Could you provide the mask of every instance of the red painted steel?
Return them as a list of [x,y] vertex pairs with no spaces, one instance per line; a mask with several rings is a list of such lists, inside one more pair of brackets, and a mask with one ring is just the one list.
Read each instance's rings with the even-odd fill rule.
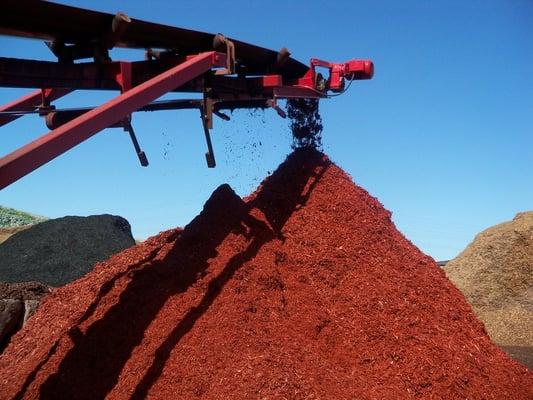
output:
[[[358,80],[371,79],[374,72],[374,67],[372,61],[368,60],[351,60],[344,63],[333,63],[318,59],[310,59],[310,68],[304,76],[294,81],[290,81],[290,85],[317,89],[323,92],[329,90],[336,92],[343,91],[344,87],[345,79],[352,80]],[[329,70],[329,79],[323,84],[317,81],[319,75],[316,70],[318,66]]]
[[199,54],[161,74],[129,90],[117,97],[65,124],[0,159],[0,190],[39,167],[48,162],[107,127],[115,123],[134,111],[151,102],[166,93],[201,75],[214,67],[226,67],[226,54],[214,52],[207,52]]
[[262,86],[265,87],[278,87],[283,85],[282,76],[278,75],[268,75],[260,78]]
[[284,99],[295,98],[320,98],[324,97],[324,93],[318,91],[312,88],[301,86],[303,87],[289,86],[283,86],[281,87],[277,87],[273,89],[274,98],[280,98]]
[[351,60],[344,63],[333,63],[326,61],[314,58],[310,60],[311,68],[319,67],[323,67],[338,71],[342,74],[341,75],[350,79],[356,79],[360,80],[365,79],[371,79],[373,75],[374,71],[374,67],[372,61],[368,60]]
[[[291,58],[286,47],[278,52],[227,39],[220,34],[214,35],[139,21],[117,14],[127,19],[128,29],[115,32],[113,15],[43,2],[39,2],[39,12],[35,12],[33,1],[30,15],[23,0],[10,1],[10,13],[0,16],[0,33],[55,40],[50,47],[59,60],[75,60],[94,56],[95,62],[81,63],[55,62],[0,58],[0,86],[13,87],[44,88],[0,108],[0,111],[37,111],[42,115],[47,115],[47,124],[52,130],[43,136],[0,159],[0,190],[105,128],[129,120],[132,112],[163,109],[204,108],[210,122],[212,112],[224,119],[221,109],[257,107],[273,107],[280,115],[285,116],[275,101],[281,98],[327,98],[330,91],[340,93],[345,92],[345,80],[371,79],[374,71],[372,62],[367,60],[351,60],[344,63],[333,63],[313,58],[308,67]],[[49,102],[77,89],[120,90],[122,94],[99,107],[55,111]],[[157,47],[165,51],[146,51],[150,54],[146,61],[128,62],[101,62],[109,58],[107,52],[113,45],[137,48]],[[150,104],[153,100],[170,91],[203,94],[203,99],[190,99]],[[17,119],[20,115],[7,113],[0,116],[0,126]],[[116,34],[111,44],[105,39],[109,33]],[[215,73],[202,75],[214,67],[220,67]]]
[[120,62],[120,71],[115,78],[117,82],[121,87],[121,91],[124,92],[131,89],[133,85],[132,84],[132,62]]
[[[42,103],[43,91],[44,90],[44,95],[49,102],[57,99],[73,91],[73,89],[44,89],[43,90],[39,89],[3,106],[0,106],[0,112],[11,111],[24,111],[35,110]],[[20,115],[0,115],[0,127],[20,117]]]
[[[0,86],[23,87],[46,87],[105,90],[123,90],[140,84],[194,56],[176,57],[172,56],[161,60],[126,62],[120,61],[99,65],[95,63],[65,64],[42,61],[0,58]],[[312,59],[307,73],[299,79],[289,80],[278,74],[271,74],[260,76],[213,76],[210,80],[213,98],[229,99],[236,96],[240,99],[261,97],[266,100],[272,98],[272,89],[276,87],[284,87],[283,93],[289,93],[289,97],[298,97],[299,89],[291,94],[292,87],[300,88],[305,87],[323,92],[321,97],[326,97],[327,90],[339,91],[343,90],[345,79],[370,79],[373,73],[373,63],[367,60],[353,60],[342,63],[331,63],[327,61]],[[194,79],[173,90],[174,92],[202,93],[204,89],[203,79]],[[329,69],[329,76],[322,76],[320,83],[317,67]],[[123,87],[128,82],[127,87]]]
[[372,61],[368,60],[350,60],[344,64],[344,75],[351,79],[371,79],[374,74],[374,66]]

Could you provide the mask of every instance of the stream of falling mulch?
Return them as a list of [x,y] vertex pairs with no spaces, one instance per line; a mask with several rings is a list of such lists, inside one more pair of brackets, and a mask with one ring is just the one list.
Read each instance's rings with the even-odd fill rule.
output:
[[102,263],[85,277],[52,293],[0,357],[0,399],[145,399],[253,399],[260,398],[323,399],[531,399],[533,395],[533,374],[503,353],[493,344],[461,294],[447,279],[439,267],[398,232],[382,205],[315,149],[297,149],[257,191],[243,201],[226,185],[219,187],[205,205],[204,209],[186,228],[167,231]]
[[322,119],[319,110],[319,100],[306,98],[294,98],[287,100],[287,116],[290,122],[290,128],[293,138],[292,149],[302,148],[313,149],[322,149],[322,134],[323,128]]

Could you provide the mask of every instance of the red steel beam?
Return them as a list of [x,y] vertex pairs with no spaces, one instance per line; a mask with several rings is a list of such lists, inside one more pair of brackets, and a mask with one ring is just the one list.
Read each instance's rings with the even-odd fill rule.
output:
[[109,126],[119,121],[128,115],[166,93],[201,75],[214,67],[226,67],[226,54],[214,52],[204,52],[137,86],[117,97],[59,127],[0,159],[0,190],[65,152]]
[[[94,63],[63,64],[55,62],[8,58],[0,58],[0,87],[37,88],[43,87],[52,88],[64,88],[98,90],[119,90],[120,86],[117,82],[116,77],[120,72],[121,61],[98,65]],[[225,92],[229,94],[242,93],[256,93],[264,88],[283,85],[283,79],[281,75],[270,75],[255,77],[237,77],[218,75],[211,78],[213,93]],[[131,62],[131,80],[132,86],[136,86],[184,62],[186,58],[180,57],[169,57],[161,60],[139,61]],[[188,82],[184,85],[173,90],[179,92],[196,92],[201,93],[203,89],[203,81],[199,79]]]
[[273,90],[273,94],[275,98],[283,98],[287,99],[292,98],[321,98],[325,97],[325,93],[320,92],[312,88],[307,87],[289,86],[283,86],[281,87],[275,87]]
[[[12,102],[0,107],[0,112],[11,111],[26,111],[35,110],[42,103],[43,95],[41,88],[24,96]],[[73,91],[73,89],[44,89],[44,95],[49,102],[57,99]],[[0,115],[0,127],[20,117],[21,115]]]

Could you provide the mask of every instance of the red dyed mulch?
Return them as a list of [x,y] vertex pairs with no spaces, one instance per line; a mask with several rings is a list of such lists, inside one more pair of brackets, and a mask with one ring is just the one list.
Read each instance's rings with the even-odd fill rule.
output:
[[100,264],[85,277],[53,293],[0,357],[0,398],[97,399],[159,398],[164,399],[285,399],[533,399],[533,374],[493,345],[463,297],[431,259],[423,254],[396,230],[386,209],[320,153],[298,149],[253,195],[243,201],[226,185],[216,190],[201,214],[184,229],[165,232]]

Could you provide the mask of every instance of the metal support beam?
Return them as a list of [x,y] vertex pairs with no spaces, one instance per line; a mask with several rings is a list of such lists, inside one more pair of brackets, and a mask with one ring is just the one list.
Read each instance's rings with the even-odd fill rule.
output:
[[67,123],[0,159],[0,190],[89,138],[103,129],[119,121],[128,115],[166,93],[205,73],[214,67],[225,67],[227,63],[225,54],[214,52],[206,52],[192,57],[188,60],[153,78]]
[[279,87],[273,89],[274,98],[287,98],[285,99],[294,98],[316,98],[318,99],[324,97],[324,94],[314,89],[305,87],[287,87]]
[[[0,57],[0,86],[5,87],[32,88],[65,88],[95,90],[121,90],[121,85],[116,81],[124,66],[125,62],[114,62],[99,65],[95,63],[63,64],[56,62],[31,60]],[[237,77],[218,75],[213,77],[211,83],[215,94],[222,93],[227,93],[228,95],[247,94],[255,95],[268,93],[271,88],[283,85],[282,75],[269,75],[257,77]],[[172,56],[158,60],[131,62],[131,86],[136,86],[186,61],[183,57]],[[186,83],[172,91],[203,93],[203,79],[197,79]]]
[[[0,106],[0,113],[10,111],[20,111],[22,110],[29,111],[37,109],[42,103],[43,95],[49,102],[59,98],[73,91],[73,89],[39,89],[31,93],[3,106]],[[18,118],[23,115],[12,115],[0,114],[0,127]]]

